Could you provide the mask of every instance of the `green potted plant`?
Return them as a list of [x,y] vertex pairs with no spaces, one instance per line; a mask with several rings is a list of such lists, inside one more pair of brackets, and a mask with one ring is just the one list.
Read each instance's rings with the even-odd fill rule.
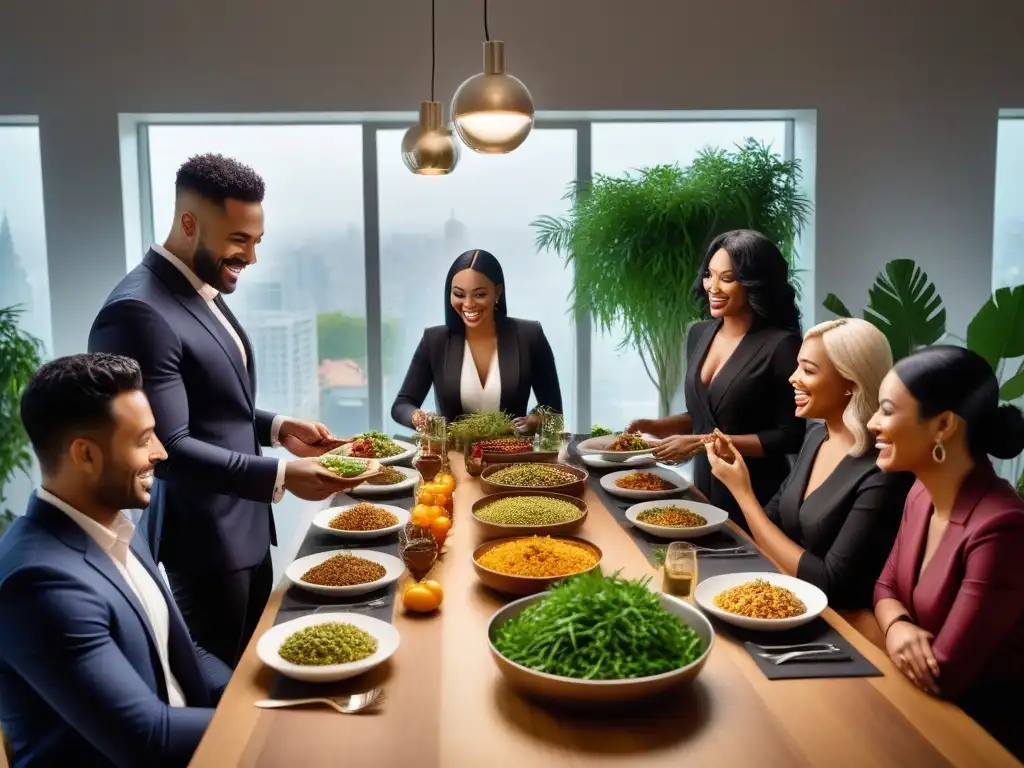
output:
[[42,345],[40,341],[22,330],[17,322],[22,311],[16,307],[0,308],[0,422],[5,426],[0,432],[0,535],[14,519],[14,512],[7,508],[4,490],[17,471],[28,473],[32,463],[28,437],[21,424],[19,412],[22,391],[42,361]]
[[[917,349],[937,343],[955,341],[978,353],[989,362],[1001,383],[999,395],[1002,402],[1014,402],[1024,397],[1024,359],[1024,331],[1024,285],[996,290],[970,321],[965,340],[946,330],[946,314],[941,297],[925,272],[911,259],[897,259],[887,263],[870,288],[863,317],[881,330],[889,340],[895,362]],[[1017,483],[1018,490],[1024,492],[1024,456],[1002,463],[1001,472],[1006,478]],[[825,308],[841,317],[853,316],[844,302],[830,292],[822,303]]]
[[684,342],[688,326],[702,318],[702,309],[689,292],[710,240],[724,231],[740,228],[757,229],[777,243],[791,265],[796,261],[796,243],[811,211],[810,201],[800,190],[800,162],[784,160],[765,145],[750,139],[731,150],[705,148],[690,166],[659,165],[617,178],[598,174],[588,183],[573,184],[567,196],[574,203],[568,217],[541,216],[533,222],[538,250],[554,250],[574,268],[574,283],[570,300],[574,312],[586,312],[604,333],[619,324],[626,330],[621,344],[634,346],[649,378],[657,387],[661,415],[668,414],[671,401],[681,385],[685,371]]

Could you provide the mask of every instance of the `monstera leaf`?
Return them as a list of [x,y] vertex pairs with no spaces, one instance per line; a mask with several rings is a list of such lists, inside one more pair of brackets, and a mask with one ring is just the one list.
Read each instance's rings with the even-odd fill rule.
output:
[[[1013,288],[999,288],[975,315],[968,327],[967,334],[967,346],[987,360],[994,370],[998,370],[1000,360],[1024,357],[1024,285]],[[1021,369],[1001,386],[1000,397],[1004,400],[1014,400],[1024,395],[1024,363]]]

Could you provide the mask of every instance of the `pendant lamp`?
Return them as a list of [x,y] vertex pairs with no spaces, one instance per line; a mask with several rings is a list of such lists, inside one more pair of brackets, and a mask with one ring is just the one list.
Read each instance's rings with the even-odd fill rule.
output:
[[456,130],[463,143],[476,152],[488,154],[507,154],[519,147],[527,138],[532,129],[534,120],[534,104],[529,91],[520,80],[506,72],[504,42],[490,40],[488,24],[488,1],[484,0],[484,71],[464,81],[453,96],[452,115]]
[[422,175],[445,175],[451,173],[457,165],[461,151],[459,143],[455,138],[452,130],[443,124],[443,108],[440,102],[434,100],[434,87],[436,63],[436,45],[435,0],[431,0],[431,101],[421,101],[418,124],[408,129],[404,135],[401,143],[402,159],[407,168],[415,174]]

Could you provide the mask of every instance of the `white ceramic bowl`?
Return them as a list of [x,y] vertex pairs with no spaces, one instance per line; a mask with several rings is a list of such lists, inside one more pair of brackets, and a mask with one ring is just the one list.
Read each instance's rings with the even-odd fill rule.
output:
[[672,671],[649,677],[623,680],[584,680],[553,675],[533,670],[509,660],[494,647],[494,640],[498,628],[548,593],[540,593],[510,603],[496,612],[489,622],[487,633],[491,653],[503,676],[513,685],[530,695],[556,701],[587,705],[621,704],[653,697],[675,687],[692,682],[707,660],[714,643],[714,628],[701,612],[684,601],[673,596],[658,594],[662,605],[694,630],[704,644],[704,652],[698,659],[688,665]]
[[[285,570],[285,575],[290,582],[303,589],[320,594],[334,596],[351,596],[363,594],[381,589],[394,582],[401,576],[405,569],[403,562],[392,555],[372,550],[333,550],[306,556],[293,561]],[[376,581],[350,586],[327,586],[311,584],[302,580],[302,576],[311,568],[324,562],[334,556],[341,554],[348,554],[378,563],[386,569],[385,575]]]
[[[609,462],[620,463],[634,457],[653,454],[653,447],[635,451],[614,451],[608,449],[621,435],[603,435],[605,436],[594,437],[581,441],[578,445],[578,449],[581,455],[594,455]],[[644,440],[650,440],[649,436],[643,435]]]
[[393,469],[403,474],[406,479],[392,485],[375,485],[368,482],[360,485],[349,491],[350,495],[367,498],[384,497],[395,495],[412,490],[420,479],[419,474],[415,469],[399,466],[392,466]]
[[312,522],[312,526],[321,531],[337,537],[353,540],[362,540],[380,538],[403,529],[410,519],[411,511],[390,505],[373,503],[374,506],[387,511],[394,515],[398,520],[396,524],[386,528],[368,531],[348,531],[336,529],[329,526],[329,522],[340,513],[355,506],[354,504],[326,508],[316,515]]
[[[416,446],[400,440],[393,440],[397,445],[403,449],[403,452],[394,456],[374,460],[386,465],[391,465],[405,461],[413,457],[417,450]],[[337,455],[348,456],[348,444],[346,444],[327,452]]]
[[[398,631],[393,625],[371,617],[354,613],[339,612],[312,614],[294,619],[272,627],[259,638],[257,645],[257,654],[263,663],[289,678],[309,682],[334,682],[357,676],[377,667],[389,659],[399,647],[400,639]],[[279,650],[288,637],[304,628],[330,622],[348,623],[372,635],[377,640],[377,651],[369,657],[352,663],[326,666],[306,666],[293,664],[280,657]]]
[[[819,588],[805,581],[786,575],[769,572],[748,572],[744,573],[728,574],[712,577],[698,583],[695,592],[695,600],[702,609],[721,620],[739,627],[761,631],[779,631],[793,628],[810,622],[822,613],[827,606],[827,597]],[[722,610],[714,605],[715,596],[728,589],[756,579],[762,579],[775,586],[789,589],[804,603],[807,609],[805,613],[795,617],[783,619],[759,619],[742,616]]]
[[636,468],[642,468],[654,466],[656,462],[653,456],[647,455],[636,456],[628,458],[624,461],[609,461],[596,454],[581,454],[580,457],[588,467],[596,469],[622,469],[623,467]]
[[[707,504],[695,502],[676,500],[660,500],[655,501],[639,503],[626,510],[626,516],[631,524],[644,531],[658,537],[673,540],[697,538],[711,533],[721,528],[728,520],[728,513],[720,508]],[[671,527],[655,525],[638,520],[637,515],[646,510],[668,507],[674,506],[685,508],[707,519],[707,524],[697,527]]]
[[[645,501],[668,498],[676,496],[687,489],[692,484],[676,471],[660,467],[651,467],[653,468],[633,469],[610,473],[601,477],[600,481],[601,487],[610,494],[623,498],[641,501]],[[664,491],[643,491],[620,488],[616,485],[616,481],[638,471],[654,474],[675,485],[676,489]]]

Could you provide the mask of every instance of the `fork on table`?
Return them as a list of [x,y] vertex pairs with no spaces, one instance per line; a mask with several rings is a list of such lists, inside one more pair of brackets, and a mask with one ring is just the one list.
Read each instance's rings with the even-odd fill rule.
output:
[[773,664],[778,665],[794,660],[814,657],[822,661],[827,661],[831,659],[840,660],[839,653],[845,659],[845,655],[840,647],[830,643],[808,643],[808,644],[785,646],[759,646],[752,644],[755,648],[759,649],[758,656]]
[[332,604],[314,603],[309,603],[298,601],[292,601],[292,605],[287,608],[291,610],[315,609],[314,612],[333,611],[343,612],[348,609],[357,608],[370,608],[381,607],[387,604],[387,597],[380,597],[370,600],[347,603]]
[[265,699],[254,702],[256,707],[266,709],[281,708],[317,704],[329,706],[342,714],[354,714],[367,709],[383,701],[383,689],[378,687],[365,693],[334,697],[320,697],[289,699]]

